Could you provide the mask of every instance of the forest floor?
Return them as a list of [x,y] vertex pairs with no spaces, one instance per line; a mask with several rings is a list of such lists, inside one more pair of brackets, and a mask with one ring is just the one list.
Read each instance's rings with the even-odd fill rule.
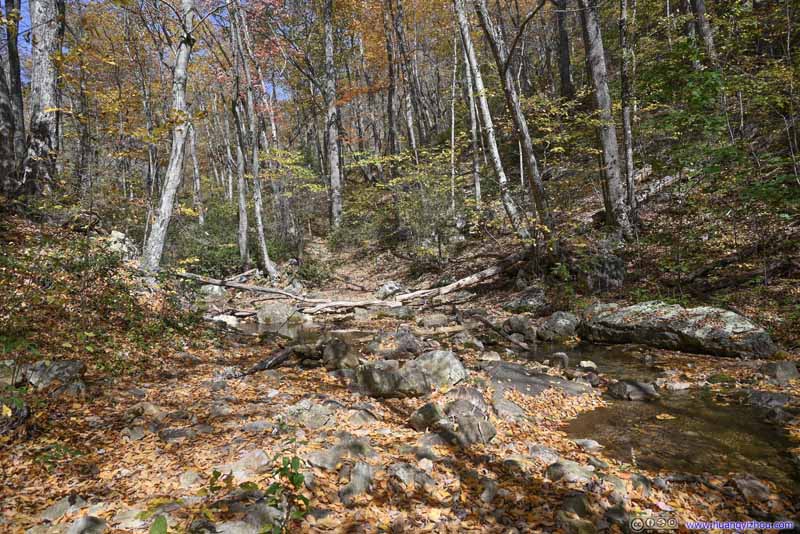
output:
[[[322,323],[323,333],[345,332],[362,360],[376,358],[366,346],[378,333],[390,336],[405,324],[426,347],[452,347],[470,373],[466,385],[477,388],[494,409],[484,414],[496,431],[495,439],[463,448],[409,427],[409,416],[425,402],[447,402],[459,394],[440,387],[427,398],[376,399],[352,390],[346,376],[320,367],[305,369],[296,366],[244,373],[288,343],[285,339],[251,335],[187,319],[180,310],[182,290],[165,281],[157,292],[142,288],[126,268],[94,258],[99,245],[65,230],[36,225],[17,219],[1,228],[5,252],[0,275],[4,323],[3,358],[31,361],[67,359],[85,362],[87,390],[81,397],[54,397],[51,390],[13,390],[5,397],[0,447],[3,532],[62,533],[88,515],[101,519],[112,532],[160,532],[162,516],[172,532],[194,531],[254,533],[277,521],[289,532],[562,532],[627,531],[630,519],[661,513],[678,521],[798,518],[797,496],[769,481],[733,473],[675,477],[675,473],[645,469],[573,440],[563,426],[576,416],[607,404],[600,388],[576,396],[556,387],[531,396],[512,390],[505,393],[507,413],[498,412],[496,387],[487,370],[493,359],[454,340],[455,327],[421,328],[412,320],[345,314]],[[695,387],[723,394],[741,385],[800,397],[798,380],[777,388],[757,374],[758,362],[700,356],[646,349],[662,369],[673,369]],[[334,276],[316,296],[364,298],[383,282],[393,279],[423,287],[435,277],[410,279],[407,264],[386,254],[329,255],[319,243],[314,253],[332,265]],[[481,287],[469,307],[482,307],[497,324],[508,314],[499,307],[513,292],[503,280]],[[231,291],[213,305],[222,309],[251,307],[253,296]],[[476,259],[465,259],[450,276],[476,271]],[[268,506],[301,511],[288,521]],[[561,369],[535,367],[554,378],[565,376]],[[795,419],[784,426],[800,440],[800,427]],[[17,408],[23,402],[31,411],[24,421]],[[507,355],[502,340],[493,339],[493,348]],[[712,375],[726,375],[724,383],[708,384]],[[491,341],[491,332],[475,329],[473,334]],[[421,318],[453,307],[416,312]],[[557,457],[563,473],[547,467]],[[798,360],[798,354],[784,353],[781,357]],[[786,471],[793,469],[787,450]]]

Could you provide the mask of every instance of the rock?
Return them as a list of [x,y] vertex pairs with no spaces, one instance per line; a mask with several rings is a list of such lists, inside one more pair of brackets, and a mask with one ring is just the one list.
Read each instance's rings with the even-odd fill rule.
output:
[[527,414],[524,409],[514,402],[506,399],[503,391],[497,391],[493,394],[492,401],[492,407],[498,418],[507,421],[520,421],[527,418]]
[[687,390],[687,389],[691,388],[692,384],[688,382],[683,382],[680,381],[676,382],[669,382],[665,384],[665,389],[671,392],[675,392]]
[[75,494],[70,494],[49,506],[39,515],[40,519],[53,523],[65,515],[74,513],[88,505],[85,499]]
[[456,357],[452,351],[446,350],[436,350],[425,353],[406,365],[415,364],[420,368],[433,386],[438,387],[452,386],[466,379],[468,374],[460,360]]
[[357,438],[347,433],[343,433],[339,435],[338,442],[334,445],[326,450],[313,453],[308,457],[308,463],[315,467],[321,468],[329,471],[334,469],[340,464],[342,460],[349,456],[359,459],[377,456],[367,440],[361,438]]
[[573,440],[575,444],[585,451],[591,452],[599,450],[605,447],[596,441],[591,439],[577,439]]
[[271,421],[265,420],[256,420],[258,421],[253,421],[246,424],[241,429],[246,432],[255,433],[271,432],[275,429],[275,425]]
[[107,527],[106,521],[100,518],[92,516],[84,516],[71,525],[65,534],[102,534],[106,531]]
[[401,371],[400,362],[396,360],[383,360],[364,364],[356,369],[355,382],[359,389],[372,396],[382,398],[391,398],[409,396],[418,396],[424,394],[426,389],[430,389],[422,376],[419,375],[420,384],[413,384],[413,388],[409,387],[407,375]]
[[120,511],[113,517],[112,524],[119,530],[142,530],[147,528],[147,521],[142,519],[142,515],[147,512],[144,508],[132,507]]
[[263,305],[257,310],[257,319],[259,324],[264,324],[278,326],[290,323],[297,323],[302,322],[302,318],[293,305],[283,302],[274,301]]
[[476,337],[466,331],[462,331],[455,334],[452,338],[452,343],[459,347],[469,349],[482,350],[485,348],[483,342]]
[[374,470],[371,465],[362,461],[358,461],[355,465],[350,474],[350,482],[339,491],[339,497],[343,504],[347,506],[352,505],[355,497],[367,491],[371,485],[374,474]]
[[[456,401],[464,401],[474,407],[473,413],[479,413],[485,416],[488,414],[489,407],[485,399],[482,391],[472,386],[459,386],[452,389],[445,394],[444,400],[451,404]],[[451,408],[447,407],[444,411],[449,412]]]
[[558,311],[549,316],[539,328],[537,334],[540,339],[550,342],[561,341],[573,337],[580,320],[573,314],[568,312]]
[[211,284],[201,285],[198,292],[202,295],[209,298],[222,298],[227,296],[227,291],[225,287]]
[[351,369],[357,368],[359,364],[358,355],[351,351],[347,343],[338,338],[334,338],[325,344],[322,355],[323,364],[328,370]]
[[609,496],[611,501],[616,504],[620,504],[624,503],[628,496],[627,486],[621,478],[607,473],[602,473],[600,476],[604,484],[610,485],[611,491]]
[[375,294],[378,299],[383,300],[400,293],[405,290],[402,285],[395,281],[389,281],[381,285],[378,289]]
[[487,362],[493,362],[502,360],[500,354],[495,351],[487,351],[481,353],[478,358],[480,361]]
[[597,532],[597,530],[593,522],[588,520],[582,519],[572,512],[558,511],[557,516],[557,523],[560,529],[561,529],[568,534],[593,534]]
[[211,317],[211,321],[214,322],[223,324],[230,328],[236,328],[240,325],[239,319],[234,316],[225,314],[220,314],[215,316]]
[[80,361],[68,360],[50,361],[44,360],[22,367],[22,375],[26,381],[40,391],[53,386],[58,385],[54,392],[55,396],[66,395],[81,395],[85,390],[85,385],[82,379],[86,371],[86,365]]
[[497,495],[498,491],[498,485],[496,481],[487,477],[483,477],[481,481],[483,485],[483,489],[480,495],[481,501],[488,504],[492,502]]
[[612,384],[608,388],[608,393],[613,397],[620,400],[643,401],[655,400],[660,397],[653,384],[632,380],[624,379]]
[[758,480],[748,475],[746,476],[732,479],[733,484],[745,498],[749,502],[763,502],[768,500],[771,494],[771,492],[767,486]]
[[632,474],[630,479],[634,490],[639,491],[641,495],[645,498],[649,496],[653,485],[653,483],[647,476],[637,473]]
[[310,429],[315,430],[327,426],[331,426],[337,423],[334,411],[330,406],[314,402],[310,399],[304,399],[286,409],[286,415],[289,420],[294,421]]
[[587,482],[592,479],[593,473],[589,467],[581,465],[575,462],[563,459],[552,464],[547,468],[546,475],[550,480],[555,481],[562,480],[566,482]]
[[657,301],[652,301],[624,307],[614,304],[596,305],[588,308],[578,330],[581,338],[588,341],[606,343],[636,343],[660,348],[721,356],[740,357],[768,357],[775,353],[777,348],[766,331],[739,314],[713,307],[684,308],[679,305],[672,305]]
[[544,289],[538,286],[534,286],[527,289],[515,298],[503,305],[504,310],[516,313],[525,313],[523,312],[537,313],[542,311],[548,307],[548,304]]
[[122,232],[114,230],[109,235],[107,239],[107,250],[112,253],[119,254],[123,260],[131,260],[136,258],[138,254],[138,250],[136,244]]
[[523,336],[523,341],[531,342],[535,342],[537,335],[537,330],[529,318],[523,315],[516,315],[508,318],[502,323],[502,330],[509,334],[519,334]]
[[416,430],[421,432],[434,427],[442,420],[446,417],[445,413],[437,403],[430,402],[417,409],[411,416],[409,420],[410,426]]
[[782,393],[752,390],[748,392],[747,399],[748,404],[764,408],[781,408],[790,403],[791,398],[788,394]]
[[209,418],[214,419],[220,419],[225,418],[233,413],[233,409],[227,402],[223,401],[214,401],[209,410]]
[[418,325],[419,324],[425,328],[437,328],[446,326],[450,324],[451,320],[448,316],[442,313],[435,313],[426,316],[418,320]]
[[414,360],[408,361],[401,367],[397,360],[386,360],[368,363],[359,367],[356,371],[356,384],[364,391],[372,396],[386,398],[411,397],[420,396],[428,393],[435,388],[454,385],[467,377],[467,372],[460,360],[450,351],[439,350],[425,353]]
[[562,352],[555,352],[550,356],[551,366],[562,369],[567,369],[569,366],[569,357],[566,353]]
[[397,481],[407,488],[423,488],[435,485],[435,481],[426,471],[406,462],[399,462],[389,466],[388,471],[390,478]]
[[484,444],[490,442],[496,435],[496,430],[490,422],[482,417],[470,415],[456,415],[452,421],[448,420],[440,422],[437,426],[440,435],[447,441],[452,444],[466,448],[473,444],[478,443]]
[[778,383],[783,385],[787,384],[790,380],[800,378],[800,373],[798,373],[797,365],[792,361],[777,361],[768,363],[761,367],[760,372],[766,376],[774,380]]
[[610,465],[604,461],[603,461],[598,458],[589,455],[588,460],[589,465],[597,469],[607,469]]
[[272,461],[262,448],[246,452],[235,462],[229,464],[225,464],[215,467],[216,470],[224,474],[231,474],[238,482],[248,480],[267,471],[272,468]]
[[179,443],[193,438],[196,436],[196,432],[190,428],[167,428],[159,431],[158,435],[161,440],[167,443]]
[[596,363],[590,360],[581,360],[578,365],[578,369],[585,371],[594,371],[596,372],[598,368]]
[[535,443],[528,446],[528,455],[532,458],[538,460],[544,464],[549,466],[557,462],[560,458],[557,452],[549,447]]
[[579,395],[593,391],[591,386],[542,373],[531,370],[520,364],[501,362],[487,364],[486,370],[497,389],[512,388],[528,396],[535,396],[551,387],[561,390],[571,395]]
[[6,386],[10,386],[14,385],[17,373],[16,364],[15,360],[0,360],[0,387]]
[[125,437],[129,441],[138,441],[142,439],[145,435],[145,429],[141,426],[132,426],[122,430],[121,435]]
[[570,512],[581,518],[589,517],[592,513],[592,508],[586,493],[578,492],[565,498],[562,505],[561,510],[565,512]]

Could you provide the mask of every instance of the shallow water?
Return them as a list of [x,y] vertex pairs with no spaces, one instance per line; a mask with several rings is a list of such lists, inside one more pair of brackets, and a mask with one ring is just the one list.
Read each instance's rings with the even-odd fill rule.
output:
[[[711,391],[694,389],[666,394],[657,402],[642,402],[609,400],[609,405],[581,415],[566,425],[565,430],[571,438],[593,438],[604,445],[606,456],[650,470],[680,473],[726,475],[730,473],[750,473],[757,477],[769,480],[786,492],[800,494],[800,478],[788,454],[791,445],[786,435],[778,428],[763,422],[763,413],[757,408],[717,400]],[[569,354],[570,367],[576,367],[581,360],[591,360],[597,364],[600,373],[610,378],[630,378],[653,381],[662,370],[656,364],[643,362],[639,355],[627,347],[582,344],[572,347],[539,345],[530,357],[535,360],[545,359],[554,352],[560,351]],[[281,336],[296,344],[314,343],[321,337],[339,337],[352,346],[359,348],[364,345],[376,334],[373,330],[351,329],[335,324],[289,324],[278,327],[243,322],[240,329],[243,333],[262,336]]]
[[[609,406],[580,415],[564,428],[571,438],[593,438],[605,446],[605,454],[618,460],[648,469],[682,473],[725,475],[733,473],[748,473],[773,482],[784,491],[800,495],[800,477],[788,453],[791,444],[785,433],[779,428],[763,421],[763,410],[753,407],[726,401],[707,389],[692,389],[674,393],[661,391],[662,399],[652,402],[609,400]],[[593,360],[598,366],[599,372],[613,378],[635,378],[653,381],[659,372],[658,367],[644,363],[638,358],[625,353],[622,347],[581,345],[569,351],[571,363],[578,364],[578,358]]]

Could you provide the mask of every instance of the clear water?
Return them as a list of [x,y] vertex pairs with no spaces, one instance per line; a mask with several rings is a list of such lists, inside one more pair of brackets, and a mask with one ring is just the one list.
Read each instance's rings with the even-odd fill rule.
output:
[[[650,470],[678,473],[726,475],[736,473],[750,473],[757,477],[774,482],[782,491],[800,495],[800,477],[788,453],[791,444],[786,435],[778,428],[763,422],[763,414],[759,409],[714,398],[713,392],[694,389],[680,392],[666,393],[657,402],[642,402],[609,400],[609,405],[581,415],[567,424],[565,430],[571,438],[592,438],[605,446],[606,456]],[[572,347],[539,345],[529,358],[535,360],[547,359],[555,351],[567,352],[572,368],[582,360],[592,360],[597,364],[599,372],[609,378],[630,378],[653,381],[661,370],[656,364],[643,362],[640,356],[627,347],[582,344]],[[321,337],[337,336],[357,348],[364,346],[375,335],[374,331],[346,328],[340,325],[322,324],[285,325],[278,328],[245,322],[240,329],[243,333],[265,337],[283,337],[296,344],[313,343]]]

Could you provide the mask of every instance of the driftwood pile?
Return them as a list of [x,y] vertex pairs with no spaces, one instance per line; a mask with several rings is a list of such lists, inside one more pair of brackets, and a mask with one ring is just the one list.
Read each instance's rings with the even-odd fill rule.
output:
[[207,284],[272,295],[301,302],[300,311],[307,314],[314,314],[324,312],[340,312],[347,309],[369,307],[381,307],[390,308],[399,307],[416,300],[441,296],[475,285],[511,269],[528,257],[528,251],[523,251],[505,258],[496,264],[447,285],[395,295],[391,300],[383,300],[377,299],[357,301],[316,299],[295,294],[288,291],[270,287],[244,283],[237,281],[240,277],[232,279],[217,279],[190,273],[176,273],[177,277]]

